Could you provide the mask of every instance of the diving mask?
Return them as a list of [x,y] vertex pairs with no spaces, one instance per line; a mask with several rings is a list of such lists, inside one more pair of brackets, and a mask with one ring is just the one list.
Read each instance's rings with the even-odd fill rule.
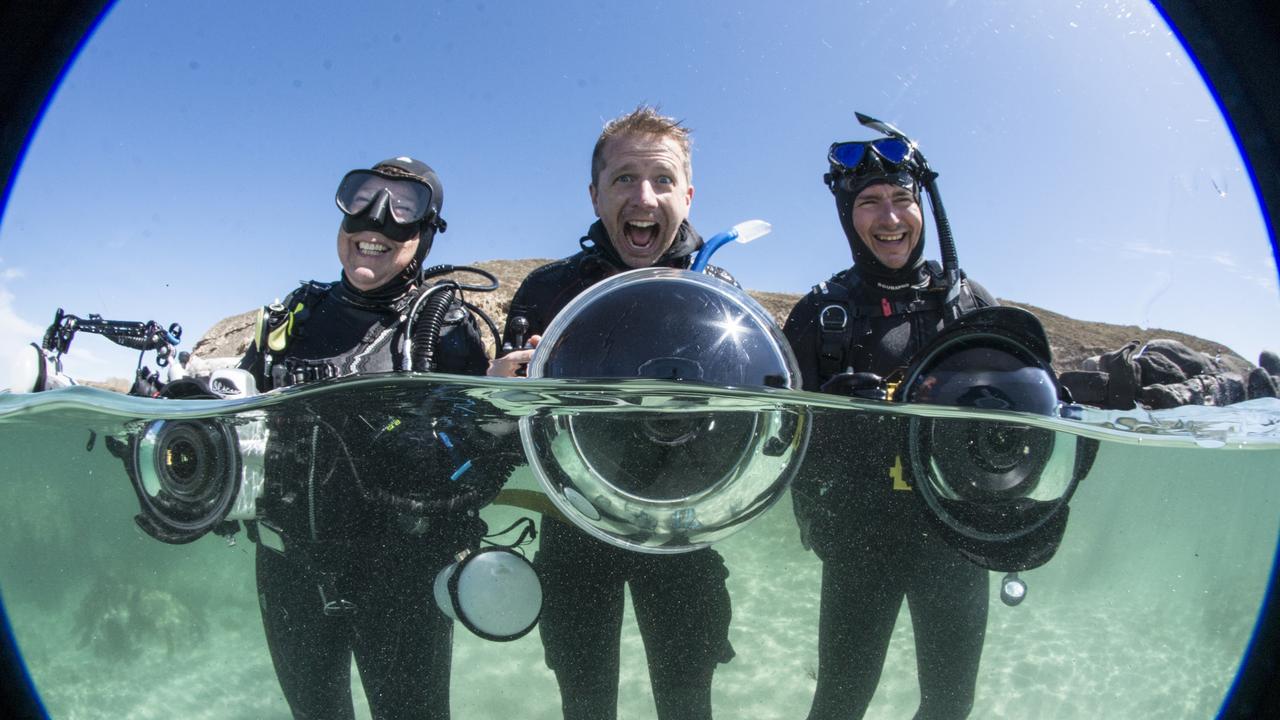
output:
[[829,149],[828,159],[833,168],[856,173],[870,154],[876,155],[883,161],[896,168],[910,163],[916,157],[916,149],[913,143],[904,139],[891,137],[867,141],[834,142]]
[[388,219],[397,224],[409,226],[425,221],[433,224],[442,232],[446,226],[433,203],[434,192],[430,185],[415,178],[386,175],[375,170],[358,169],[347,173],[342,180],[335,195],[336,204],[348,218],[366,216],[374,223],[383,224]]

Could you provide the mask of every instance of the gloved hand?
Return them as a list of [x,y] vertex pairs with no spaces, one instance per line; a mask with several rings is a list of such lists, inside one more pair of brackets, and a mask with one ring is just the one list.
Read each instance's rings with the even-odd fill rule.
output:
[[820,392],[858,398],[885,401],[887,396],[883,378],[871,372],[844,372],[832,377],[820,387]]

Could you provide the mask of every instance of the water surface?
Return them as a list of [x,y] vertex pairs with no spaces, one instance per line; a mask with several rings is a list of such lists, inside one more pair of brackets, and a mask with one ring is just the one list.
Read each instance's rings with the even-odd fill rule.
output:
[[[138,428],[141,420],[288,411],[291,403],[322,403],[356,391],[364,404],[414,406],[425,395],[465,402],[495,424],[538,413],[686,413],[691,399],[745,412],[781,410],[822,417],[884,410],[808,394],[692,389],[674,394],[668,384],[461,380],[444,385],[418,377],[331,384],[241,403],[141,400],[81,387],[32,396],[0,395],[0,592],[20,650],[53,718],[283,718],[289,716],[267,653],[255,595],[253,548],[241,533],[232,543],[213,535],[180,547],[156,542],[132,521],[138,506],[123,467],[104,447],[106,437]],[[1025,420],[1101,441],[1097,462],[1071,502],[1070,524],[1056,557],[1044,567],[1023,574],[1031,593],[1019,607],[1006,607],[993,595],[973,717],[1212,717],[1236,673],[1266,588],[1280,524],[1280,401],[1254,401],[1229,408],[1190,408],[1153,414],[1090,411],[1079,421]],[[716,672],[713,699],[719,717],[803,718],[814,690],[820,561],[802,547],[787,495],[770,510],[718,546],[727,560],[734,613],[730,636],[738,656]],[[545,668],[537,631],[510,644],[487,642],[456,628],[452,710],[455,717],[559,718],[554,676]],[[913,642],[905,603],[868,718],[910,716],[918,701]],[[654,716],[641,642],[629,607],[624,625],[620,718]],[[499,528],[528,511],[492,505],[483,512],[491,528]],[[535,490],[537,483],[528,467],[518,467],[507,486]],[[896,407],[892,412],[954,418],[955,410]],[[848,448],[810,446],[809,454],[848,453]],[[357,716],[369,717],[356,680]]]

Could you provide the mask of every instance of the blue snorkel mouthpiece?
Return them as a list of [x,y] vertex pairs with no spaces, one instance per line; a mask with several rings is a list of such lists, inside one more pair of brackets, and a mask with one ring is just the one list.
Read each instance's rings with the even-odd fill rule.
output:
[[711,256],[722,246],[733,240],[741,244],[746,244],[771,232],[771,226],[768,222],[756,219],[739,223],[707,240],[696,256],[690,270],[694,272],[703,272]]

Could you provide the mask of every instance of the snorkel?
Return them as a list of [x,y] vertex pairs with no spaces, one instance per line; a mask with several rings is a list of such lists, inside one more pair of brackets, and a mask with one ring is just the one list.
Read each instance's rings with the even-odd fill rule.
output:
[[711,256],[722,246],[732,241],[742,244],[746,244],[771,232],[771,226],[768,222],[756,219],[739,223],[707,240],[697,254],[689,270],[703,273]]
[[903,141],[911,147],[922,185],[928,196],[930,206],[939,238],[946,291],[944,303],[949,321],[956,319],[959,315],[959,308],[956,302],[960,289],[960,271],[952,232],[940,196],[936,182],[938,174],[930,169],[927,162],[916,143],[908,138],[904,133],[892,125],[858,112],[854,112],[859,123],[890,137]]

